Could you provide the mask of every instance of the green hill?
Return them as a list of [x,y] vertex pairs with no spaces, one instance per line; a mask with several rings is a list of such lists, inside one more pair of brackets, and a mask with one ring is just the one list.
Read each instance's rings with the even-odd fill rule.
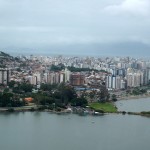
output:
[[0,52],[0,58],[11,58],[13,57],[8,54],[1,51]]

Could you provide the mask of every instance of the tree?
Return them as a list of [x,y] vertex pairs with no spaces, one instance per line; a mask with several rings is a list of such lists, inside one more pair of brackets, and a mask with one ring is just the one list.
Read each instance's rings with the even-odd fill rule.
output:
[[79,106],[83,107],[87,105],[88,103],[86,99],[84,98],[75,98],[71,100],[71,105],[74,106]]
[[28,92],[32,92],[33,87],[34,86],[28,83],[24,83],[26,82],[20,84],[19,82],[17,85],[18,86],[13,87],[13,92],[16,93],[20,93],[18,94],[25,92],[25,93]]
[[40,89],[44,91],[51,91],[53,89],[53,85],[49,84],[41,84],[41,85]]
[[115,101],[113,102],[117,101],[117,98],[115,94],[113,94],[112,97],[112,101]]
[[102,83],[100,87],[100,91],[98,93],[99,100],[100,102],[104,102],[108,101],[110,96],[108,90],[105,85],[105,83]]
[[20,101],[20,97],[17,95],[10,93],[2,93],[4,94],[0,93],[0,107],[17,107],[25,105],[24,101]]
[[9,87],[12,88],[13,88],[16,82],[14,81],[10,81],[8,84]]
[[71,103],[71,100],[77,97],[76,93],[73,87],[66,85],[63,83],[61,83],[58,88],[59,94],[62,96],[60,97],[63,104],[64,103],[66,106],[70,101]]
[[91,102],[94,97],[96,93],[94,92],[96,91],[91,91],[89,94],[89,96],[91,100]]
[[25,92],[32,92],[33,85],[32,85],[28,83],[23,83],[20,85],[20,89],[24,91]]

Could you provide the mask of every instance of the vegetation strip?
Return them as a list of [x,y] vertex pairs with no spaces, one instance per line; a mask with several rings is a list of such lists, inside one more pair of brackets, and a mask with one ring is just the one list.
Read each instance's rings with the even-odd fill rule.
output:
[[93,109],[98,112],[111,113],[117,113],[117,108],[115,107],[113,103],[109,102],[102,103],[96,102],[94,103],[90,103],[89,106]]

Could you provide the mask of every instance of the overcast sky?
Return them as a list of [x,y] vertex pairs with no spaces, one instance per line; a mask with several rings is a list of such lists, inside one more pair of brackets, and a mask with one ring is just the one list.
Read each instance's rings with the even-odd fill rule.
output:
[[134,53],[141,55],[146,55],[150,54],[150,0],[0,0],[0,50],[11,52],[13,51],[22,52],[39,52],[61,53],[83,54],[86,52],[90,54],[119,55],[134,55]]

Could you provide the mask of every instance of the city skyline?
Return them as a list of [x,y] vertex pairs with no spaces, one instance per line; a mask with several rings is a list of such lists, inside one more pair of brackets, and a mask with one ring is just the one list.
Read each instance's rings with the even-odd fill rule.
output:
[[42,1],[36,0],[29,1],[29,0],[22,1],[16,0],[12,2],[9,0],[6,1],[0,0],[0,17],[1,21],[0,30],[0,49],[5,52],[30,53],[48,53],[52,54],[89,55],[116,55],[121,56],[125,55],[140,56],[146,56],[150,54],[149,27],[150,23],[149,19],[150,15],[150,2],[147,0],[114,0],[106,1],[102,0],[100,1],[96,0],[92,1],[82,0],[72,1],[62,0],[50,1],[46,0]]

